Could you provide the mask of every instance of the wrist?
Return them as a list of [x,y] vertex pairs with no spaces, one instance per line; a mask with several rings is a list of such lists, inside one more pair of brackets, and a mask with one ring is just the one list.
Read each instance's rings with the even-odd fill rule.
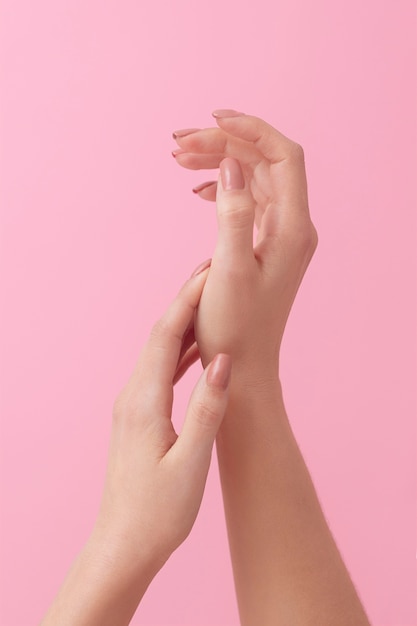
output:
[[277,367],[266,369],[256,369],[242,368],[238,366],[232,370],[232,378],[229,393],[229,399],[226,413],[217,438],[217,443],[222,446],[226,442],[249,439],[248,444],[252,445],[254,437],[268,438],[271,431],[279,431],[281,437],[291,436],[292,431],[285,408],[281,383],[278,374]]
[[264,402],[274,402],[282,396],[282,389],[279,377],[278,358],[271,358],[268,362],[266,359],[261,363],[257,363],[254,359],[238,359],[233,363],[230,390],[230,397],[229,404],[232,402],[253,402],[257,405]]
[[144,542],[140,542],[136,535],[134,541],[130,540],[130,535],[110,528],[99,519],[98,519],[84,549],[95,562],[100,563],[114,573],[128,581],[137,581],[147,587],[166,561],[170,555],[162,555]]
[[71,626],[75,624],[82,626],[125,626],[129,624],[141,600],[153,578],[159,569],[153,560],[145,559],[139,560],[132,555],[128,559],[127,550],[122,550],[113,539],[102,533],[102,530],[96,527],[75,559],[57,595],[41,623],[44,626]]

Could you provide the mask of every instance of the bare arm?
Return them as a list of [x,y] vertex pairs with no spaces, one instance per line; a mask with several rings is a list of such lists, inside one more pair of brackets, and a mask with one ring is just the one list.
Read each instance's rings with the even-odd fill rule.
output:
[[216,442],[235,583],[242,626],[269,625],[305,626],[309,625],[368,626],[369,623],[324,517],[309,474],[290,427],[278,385],[269,391],[252,389],[247,393],[237,379],[233,384],[233,397]]
[[[234,576],[242,626],[361,626],[369,623],[324,517],[309,474],[291,430],[284,406],[279,380],[279,353],[286,322],[299,286],[317,245],[317,235],[309,214],[303,149],[259,118],[230,111],[221,111],[214,114],[220,127],[176,133],[181,151],[174,156],[180,165],[193,169],[220,167],[220,178],[211,185],[197,188],[197,193],[209,200],[217,200],[218,239],[209,276],[197,311],[196,335],[203,362],[207,363],[221,349],[232,356],[233,365],[230,399],[225,419],[217,437],[217,449]],[[257,241],[253,246],[254,223],[258,229]]]
[[58,593],[42,621],[41,626],[123,626],[128,626],[148,586],[162,565],[145,556],[133,558],[121,553],[117,545],[112,546],[112,541],[107,535],[94,531],[74,561]]
[[215,437],[227,405],[231,363],[229,355],[217,355],[194,388],[181,432],[178,436],[171,421],[174,384],[198,356],[194,340],[193,317],[208,273],[206,264],[187,281],[162,318],[156,323],[128,382],[115,401],[107,471],[99,513],[91,535],[72,565],[63,584],[42,621],[42,626],[126,626],[130,621],[150,582],[172,553],[185,539],[191,530],[201,502]]

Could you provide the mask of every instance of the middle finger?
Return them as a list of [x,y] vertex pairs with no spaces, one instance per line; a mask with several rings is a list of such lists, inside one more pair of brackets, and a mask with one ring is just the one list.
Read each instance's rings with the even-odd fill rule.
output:
[[181,165],[190,169],[209,169],[218,168],[220,163],[223,158],[228,157],[236,158],[244,165],[249,165],[253,167],[263,159],[261,152],[251,143],[231,135],[219,128],[208,128],[195,131],[183,136],[173,134],[174,138],[177,142],[180,148],[180,152],[176,151],[173,154]]

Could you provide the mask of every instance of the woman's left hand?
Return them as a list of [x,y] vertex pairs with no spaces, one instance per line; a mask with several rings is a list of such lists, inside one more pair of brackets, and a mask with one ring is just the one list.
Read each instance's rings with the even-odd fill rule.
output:
[[174,384],[199,355],[194,339],[193,319],[208,273],[208,262],[196,269],[161,319],[156,323],[128,382],[115,401],[107,472],[98,517],[89,539],[75,560],[59,591],[42,622],[42,626],[127,626],[150,582],[171,554],[189,534],[199,509],[209,467],[213,444],[227,405],[231,362],[227,354],[218,354],[207,367],[193,391],[181,433],[177,436],[171,421]]
[[115,401],[108,465],[102,500],[94,533],[105,541],[108,549],[131,565],[136,561],[154,564],[158,570],[171,554],[187,537],[197,516],[204,490],[214,441],[226,408],[231,365],[230,356],[223,354],[217,355],[205,370],[193,391],[181,433],[177,436],[171,420],[174,384],[198,356],[193,333],[193,319],[208,273],[208,266],[187,281],[163,317],[156,323],[128,382]]

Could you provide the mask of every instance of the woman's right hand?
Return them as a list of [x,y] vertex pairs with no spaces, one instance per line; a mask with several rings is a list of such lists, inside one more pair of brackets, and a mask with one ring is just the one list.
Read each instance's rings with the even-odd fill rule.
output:
[[[193,169],[221,167],[217,183],[199,193],[210,200],[216,192],[218,225],[218,239],[210,271],[200,302],[195,322],[196,336],[203,364],[207,364],[218,352],[226,352],[232,356],[234,364],[234,377],[240,375],[241,381],[251,385],[255,381],[276,380],[280,346],[287,318],[301,281],[317,245],[317,234],[309,214],[303,149],[259,118],[242,114],[233,114],[229,111],[215,116],[219,127],[199,130],[180,136],[182,131],[176,132],[181,151],[175,158],[184,167]],[[253,241],[254,222],[258,229],[255,247]]]
[[[195,331],[203,363],[207,363],[217,352],[226,352],[233,357],[233,369],[227,413],[215,440],[241,624],[328,624],[369,626],[369,622],[325,519],[312,482],[288,420],[277,375],[280,344],[288,316],[299,286],[317,245],[317,235],[309,215],[303,152],[299,146],[256,117],[231,114],[217,119],[220,128],[196,131],[178,140],[184,152],[175,158],[186,167],[221,167],[217,188],[218,241],[196,315]],[[259,229],[255,247],[253,241],[254,220]],[[208,186],[201,194],[214,193]]]

